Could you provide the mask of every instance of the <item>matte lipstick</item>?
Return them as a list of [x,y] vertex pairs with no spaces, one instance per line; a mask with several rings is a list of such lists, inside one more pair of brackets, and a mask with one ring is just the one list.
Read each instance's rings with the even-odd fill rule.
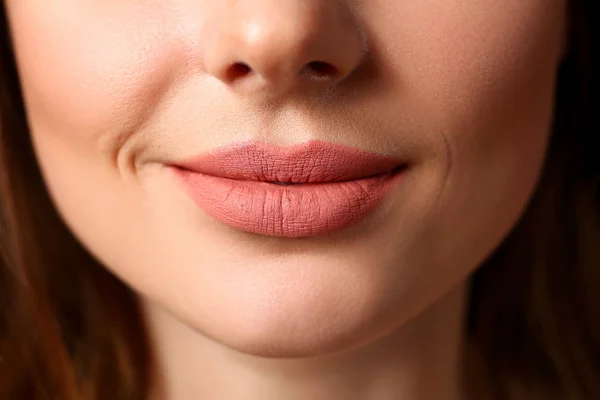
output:
[[282,147],[260,142],[247,142],[225,147],[172,165],[174,171],[190,195],[207,214],[230,226],[243,231],[269,236],[284,237],[299,237],[316,236],[345,228],[362,220],[381,202],[393,187],[405,166],[401,160],[337,144],[314,140],[303,144],[289,147]]

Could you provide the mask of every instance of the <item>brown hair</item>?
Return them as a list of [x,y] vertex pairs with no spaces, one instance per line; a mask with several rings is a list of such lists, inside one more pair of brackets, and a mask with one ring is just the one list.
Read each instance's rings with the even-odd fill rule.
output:
[[[499,399],[510,399],[508,389],[516,382],[542,398],[583,399],[600,399],[600,227],[598,195],[600,172],[594,139],[598,126],[591,109],[591,98],[599,92],[592,55],[599,56],[598,44],[592,42],[594,22],[599,15],[592,0],[574,0],[570,2],[571,23],[569,51],[559,71],[553,135],[543,176],[534,197],[522,219],[490,259],[474,274],[469,319],[469,333],[484,362]],[[135,295],[88,254],[65,226],[52,204],[39,171],[29,138],[26,117],[4,12],[0,0],[0,399],[126,400],[146,400],[149,396],[152,377],[152,360],[149,340]]]

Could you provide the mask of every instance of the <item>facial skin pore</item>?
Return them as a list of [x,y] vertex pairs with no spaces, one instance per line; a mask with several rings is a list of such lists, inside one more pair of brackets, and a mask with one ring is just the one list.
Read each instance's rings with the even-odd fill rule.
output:
[[[140,295],[150,323],[164,380],[156,398],[174,400],[197,398],[242,399],[461,399],[460,379],[465,296],[468,276],[498,245],[519,219],[534,190],[543,164],[552,118],[556,72],[564,50],[566,1],[528,0],[337,0],[5,0],[34,148],[52,199],[71,231],[96,258]],[[376,211],[361,223],[326,236],[289,239],[242,233],[211,218],[190,199],[166,165],[224,146],[251,140],[287,147],[317,139],[405,159],[410,168]],[[332,79],[312,79],[297,72],[314,60],[331,64],[341,73]],[[241,61],[251,68],[248,74],[232,75],[232,65]]]

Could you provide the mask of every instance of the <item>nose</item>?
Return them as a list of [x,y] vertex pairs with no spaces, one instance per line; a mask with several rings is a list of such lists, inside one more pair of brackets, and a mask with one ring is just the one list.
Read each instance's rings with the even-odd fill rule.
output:
[[205,44],[204,65],[206,72],[227,85],[231,89],[242,95],[281,96],[296,90],[316,92],[330,89],[348,77],[361,63],[366,51],[366,40],[355,17],[343,0],[226,0],[209,27],[208,40]]

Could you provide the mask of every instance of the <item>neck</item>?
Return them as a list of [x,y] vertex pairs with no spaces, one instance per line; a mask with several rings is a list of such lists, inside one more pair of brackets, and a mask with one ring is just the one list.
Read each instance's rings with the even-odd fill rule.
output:
[[156,400],[183,400],[209,398],[231,399],[330,400],[376,400],[391,399],[418,400],[456,400],[465,398],[463,379],[465,368],[464,324],[466,284],[463,284],[396,331],[362,347],[344,352],[305,359],[266,359],[240,353],[209,339],[180,322],[156,305],[145,304],[154,343],[161,381],[157,383]]

